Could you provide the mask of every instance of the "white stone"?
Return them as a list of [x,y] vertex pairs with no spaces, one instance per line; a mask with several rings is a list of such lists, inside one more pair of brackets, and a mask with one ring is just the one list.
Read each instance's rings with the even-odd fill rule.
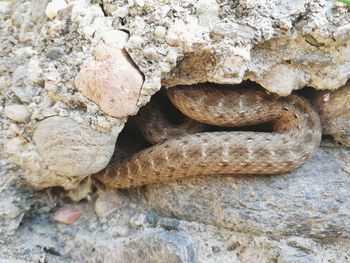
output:
[[295,89],[301,88],[308,84],[308,76],[303,72],[299,70],[286,65],[277,65],[270,70],[270,71],[265,74],[260,83],[264,87],[269,87],[269,91],[271,91],[281,96],[287,96]]
[[4,112],[6,116],[7,117],[15,121],[20,122],[24,122],[29,119],[30,115],[30,113],[27,107],[27,106],[20,104],[14,104],[6,106],[5,107]]
[[154,33],[155,37],[159,40],[162,40],[165,36],[166,32],[166,28],[162,26],[157,26],[154,31]]
[[41,81],[42,80],[41,76],[42,74],[42,70],[40,66],[40,63],[38,59],[32,58],[27,65],[27,70],[28,68],[27,75],[28,81],[32,83],[37,83]]
[[157,52],[157,50],[155,48],[151,47],[147,47],[146,49],[145,47],[144,53],[143,51],[145,57],[150,60],[152,61],[153,60],[158,60],[160,56]]
[[102,36],[102,39],[107,45],[114,46],[117,48],[122,49],[124,48],[127,42],[129,37],[128,33],[125,32],[121,30],[109,30],[105,32],[104,32]]
[[126,6],[119,7],[114,13],[113,11],[113,16],[118,16],[116,17],[124,18],[126,15],[127,17],[127,15],[129,11],[129,7],[125,5]]
[[187,33],[187,28],[184,22],[180,20],[176,21],[175,21],[174,25],[170,27],[167,33],[166,38],[166,42],[171,46],[179,46],[183,44]]
[[139,7],[143,7],[145,5],[145,1],[143,0],[135,0],[136,5],[141,6]]
[[48,4],[46,9],[45,12],[46,16],[50,19],[52,19],[56,17],[59,11],[67,7],[67,2],[63,0],[53,0]]
[[195,4],[196,9],[196,13],[198,16],[200,25],[210,27],[214,26],[219,20],[218,15],[219,9],[219,5],[216,0],[200,0]]

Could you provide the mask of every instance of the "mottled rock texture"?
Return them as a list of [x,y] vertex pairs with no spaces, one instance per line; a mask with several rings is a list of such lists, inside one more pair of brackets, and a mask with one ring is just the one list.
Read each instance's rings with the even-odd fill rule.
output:
[[[47,162],[38,160],[40,150],[33,143],[32,136],[39,122],[53,116],[65,117],[98,131],[117,136],[129,115],[134,115],[162,85],[168,87],[180,84],[190,84],[202,82],[211,82],[225,84],[236,84],[246,80],[253,80],[269,91],[282,95],[288,95],[294,90],[307,86],[317,89],[335,90],[346,82],[350,74],[349,55],[349,9],[343,4],[330,1],[266,1],[257,3],[250,1],[139,1],[90,2],[86,0],[72,1],[53,1],[48,5],[46,1],[38,0],[33,2],[16,2],[1,18],[1,37],[0,81],[2,105],[2,135],[1,146],[5,156],[19,165],[31,184],[37,188],[58,185],[68,189],[76,187],[76,182],[67,180],[70,174],[67,167],[65,175],[55,169],[47,170]],[[88,153],[77,169],[84,170],[85,163],[90,162]],[[88,169],[86,175],[94,170]],[[342,103],[346,104],[345,96]]]
[[97,172],[104,168],[108,163],[114,151],[114,147],[116,138],[110,134],[98,132],[88,126],[82,125],[66,117],[50,117],[39,122],[33,134],[33,141],[36,146],[48,169],[61,176],[84,178],[89,175]]
[[94,57],[89,59],[84,62],[78,75],[75,79],[75,84],[78,90],[82,92],[86,97],[98,104],[102,111],[111,116],[121,118],[136,114],[138,109],[138,98],[143,82],[143,78],[141,74],[128,57],[123,48],[127,39],[127,33],[120,31],[111,31],[107,34],[115,34],[117,38],[113,41],[100,42],[94,51]]

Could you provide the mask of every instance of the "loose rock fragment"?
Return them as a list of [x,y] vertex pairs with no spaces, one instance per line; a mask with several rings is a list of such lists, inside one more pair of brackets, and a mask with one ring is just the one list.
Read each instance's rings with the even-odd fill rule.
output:
[[30,116],[27,106],[20,104],[12,104],[14,105],[10,105],[6,106],[4,111],[6,116],[7,117],[15,121],[20,122],[25,122]]
[[63,0],[52,0],[47,6],[45,13],[49,19],[52,19],[56,17],[59,11],[67,7],[67,2]]
[[82,210],[80,207],[76,206],[70,206],[68,205],[64,207],[57,210],[53,216],[53,220],[58,223],[62,223],[65,224],[70,225],[77,221],[81,216],[82,212]]

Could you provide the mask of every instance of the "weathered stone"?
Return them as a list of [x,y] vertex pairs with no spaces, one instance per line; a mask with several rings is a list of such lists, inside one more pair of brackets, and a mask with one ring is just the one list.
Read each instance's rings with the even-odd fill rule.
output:
[[15,121],[20,122],[25,122],[30,116],[30,114],[27,107],[25,105],[19,104],[14,104],[6,106],[4,112],[7,117]]
[[82,209],[80,207],[76,206],[66,206],[57,210],[52,217],[55,222],[70,225],[76,222],[80,218],[82,213]]
[[62,48],[58,47],[54,47],[50,49],[49,49],[47,53],[46,54],[47,57],[53,60],[56,60],[64,56],[65,54],[64,50]]
[[108,163],[113,153],[116,138],[110,134],[98,132],[87,126],[78,123],[67,117],[52,117],[44,120],[39,123],[34,133],[33,138],[35,144],[40,154],[43,158],[49,169],[56,174],[68,177],[79,177],[83,178],[89,175],[97,172],[103,169]]
[[45,13],[49,19],[52,19],[56,17],[59,11],[67,7],[67,2],[63,0],[52,0],[47,6]]
[[143,81],[142,75],[129,59],[127,54],[123,50],[118,48],[118,46],[109,44],[105,44],[101,42],[96,48],[94,53],[94,57],[90,58],[84,62],[78,75],[75,80],[76,87],[87,97],[99,105],[101,109],[108,115],[121,118],[129,115],[133,115],[138,111],[137,103]]
[[155,231],[149,233],[133,237],[127,242],[122,243],[114,242],[101,242],[94,244],[88,240],[81,240],[81,244],[77,243],[80,249],[76,249],[72,248],[70,251],[70,257],[78,261],[83,261],[87,258],[95,263],[97,258],[105,262],[150,262],[193,263],[197,262],[197,257],[194,246],[190,239],[183,235],[175,233],[160,231]]

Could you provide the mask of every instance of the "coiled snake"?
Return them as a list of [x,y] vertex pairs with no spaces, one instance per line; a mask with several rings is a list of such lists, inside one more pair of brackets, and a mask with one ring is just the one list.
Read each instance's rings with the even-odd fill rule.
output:
[[[111,164],[104,170],[97,174],[96,178],[107,186],[118,188],[130,188],[153,183],[169,181],[187,177],[202,175],[255,174],[276,174],[288,172],[300,166],[309,159],[320,144],[321,136],[321,126],[319,118],[316,112],[305,99],[296,95],[281,98],[276,96],[269,95],[259,90],[245,90],[221,88],[215,88],[203,85],[188,87],[177,87],[167,89],[168,97],[175,107],[188,117],[198,122],[212,125],[228,127],[252,125],[269,122],[273,125],[273,132],[229,131],[199,132],[192,134],[185,134],[182,129],[170,127],[156,110],[152,113],[141,115],[145,130],[143,134],[156,145],[137,153],[121,163]],[[157,136],[152,135],[156,130],[152,131],[146,130],[153,126],[162,131]],[[167,138],[164,134],[168,129],[174,138],[162,141]],[[195,126],[194,121],[183,126]],[[194,128],[192,132],[196,132],[197,128]]]

